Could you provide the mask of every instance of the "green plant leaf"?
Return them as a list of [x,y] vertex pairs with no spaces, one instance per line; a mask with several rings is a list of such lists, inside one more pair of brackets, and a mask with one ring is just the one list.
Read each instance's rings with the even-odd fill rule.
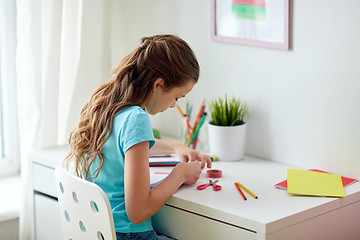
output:
[[232,126],[241,125],[246,123],[248,115],[248,108],[246,103],[241,101],[240,99],[236,99],[235,96],[229,99],[226,94],[224,98],[220,97],[210,102],[209,107],[211,118],[210,124],[221,126]]

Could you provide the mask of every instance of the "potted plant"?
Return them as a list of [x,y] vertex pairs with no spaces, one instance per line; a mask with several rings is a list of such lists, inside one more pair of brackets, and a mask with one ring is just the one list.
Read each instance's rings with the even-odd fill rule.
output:
[[244,153],[246,130],[246,124],[248,116],[248,107],[246,103],[234,97],[228,99],[227,95],[223,98],[220,97],[211,101],[208,107],[211,118],[208,125],[208,138],[210,154],[215,155],[219,161],[235,161],[243,158]]

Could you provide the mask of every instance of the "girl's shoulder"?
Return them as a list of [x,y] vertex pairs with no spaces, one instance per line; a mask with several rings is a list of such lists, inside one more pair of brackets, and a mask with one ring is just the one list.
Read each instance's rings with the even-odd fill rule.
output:
[[143,109],[138,106],[126,106],[118,112],[115,116],[115,121],[117,120],[124,121],[130,118],[149,118],[147,113]]
[[139,114],[144,114],[148,115],[147,114],[144,109],[143,109],[138,106],[127,106],[125,107],[118,112],[118,114],[124,115]]

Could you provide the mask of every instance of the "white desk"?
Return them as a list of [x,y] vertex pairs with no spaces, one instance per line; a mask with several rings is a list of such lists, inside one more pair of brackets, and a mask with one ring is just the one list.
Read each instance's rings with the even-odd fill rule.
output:
[[[153,217],[154,227],[158,231],[180,239],[190,240],[195,239],[258,239],[278,240],[287,239],[356,239],[360,234],[360,183],[357,182],[345,188],[347,197],[343,198],[299,197],[289,196],[286,191],[274,188],[275,184],[285,179],[288,166],[272,162],[247,157],[243,160],[236,162],[214,162],[212,167],[223,170],[223,176],[218,182],[223,188],[220,192],[214,192],[211,187],[201,191],[196,190],[197,185],[208,181],[204,170],[200,179],[197,184],[190,186],[182,186],[159,212]],[[34,235],[36,240],[47,239],[62,239],[60,226],[59,212],[57,207],[54,171],[54,167],[63,160],[67,152],[67,146],[58,148],[35,151],[29,155],[31,161],[33,177],[34,217]],[[244,201],[234,185],[234,181],[239,181],[260,197],[255,199],[248,195],[248,200]],[[158,167],[151,169],[166,171],[167,167]]]
[[[216,193],[211,187],[201,191],[195,189],[197,185],[208,182],[205,170],[195,186],[182,186],[159,212],[153,217],[155,229],[160,232],[181,239],[272,239],[276,240],[289,239],[359,239],[360,233],[360,183],[357,182],[345,188],[346,198],[334,198],[291,196],[284,190],[275,189],[274,184],[286,179],[286,171],[289,166],[249,157],[237,162],[213,162],[213,168],[223,170],[223,176],[217,184],[221,185],[223,189]],[[260,198],[256,199],[244,192],[247,197],[245,202],[233,183],[238,181],[255,193]]]

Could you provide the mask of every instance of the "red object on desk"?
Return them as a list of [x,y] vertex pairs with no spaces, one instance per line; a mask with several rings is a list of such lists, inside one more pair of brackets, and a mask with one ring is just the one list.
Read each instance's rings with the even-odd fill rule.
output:
[[[341,179],[342,177],[342,182],[344,187],[345,187],[357,181],[356,179],[345,177],[342,176]],[[287,180],[285,180],[275,185],[276,188],[284,190],[287,190]],[[309,169],[309,171],[312,171],[324,173],[330,173],[328,172],[316,169]]]
[[242,196],[244,200],[247,200],[246,196],[244,194],[240,188],[240,187],[236,182],[234,183],[239,192]]
[[210,186],[210,185],[212,186],[214,191],[219,191],[223,188],[220,185],[214,184],[218,182],[218,180],[217,180],[213,182],[211,181],[213,180],[209,180],[209,183],[205,184],[202,184],[197,186],[197,190],[203,190]]
[[207,170],[206,175],[207,177],[212,178],[218,178],[222,177],[222,172],[221,170],[213,169],[209,169],[211,170]]

